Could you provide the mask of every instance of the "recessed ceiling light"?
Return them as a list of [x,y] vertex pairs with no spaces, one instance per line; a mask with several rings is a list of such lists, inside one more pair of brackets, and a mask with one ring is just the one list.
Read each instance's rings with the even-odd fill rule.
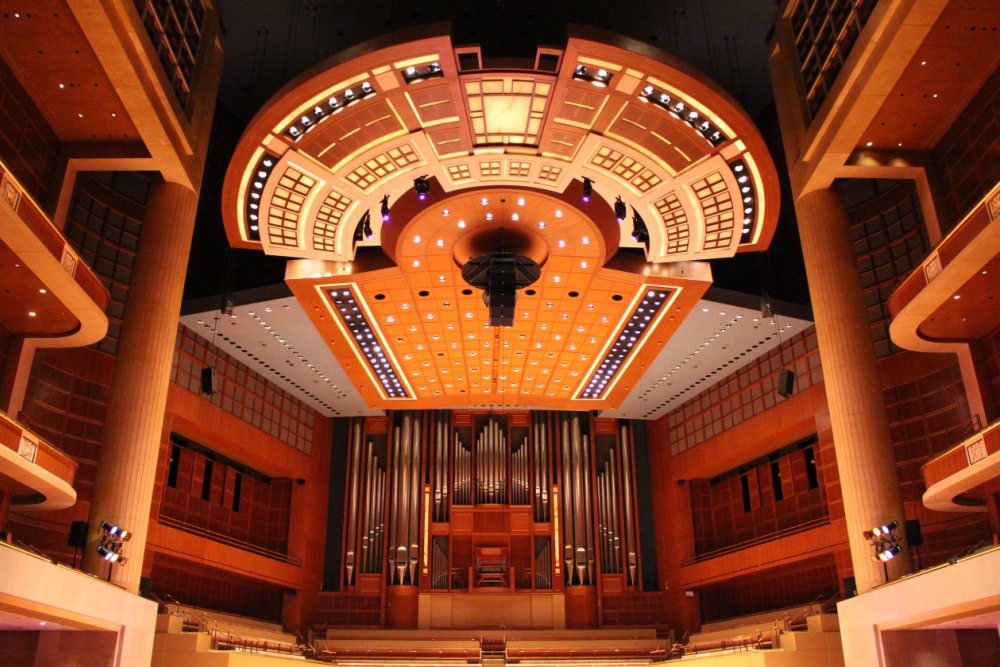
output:
[[868,141],[866,144],[866,146],[870,147],[874,144],[873,143],[872,141]]
[[420,243],[421,239],[422,238],[418,235],[417,235],[413,237],[413,242],[416,243]]
[[540,229],[544,229],[546,227],[546,223],[543,221],[541,221],[537,223],[537,225]]
[[555,217],[559,218],[563,217],[563,213],[562,211],[557,209],[554,213]]
[[[40,288],[38,293],[45,294],[47,293],[47,290],[44,288]],[[984,272],[985,274],[985,271]]]
[[412,265],[415,268],[420,266],[420,261],[418,260],[413,260]]
[[589,243],[589,237],[584,236],[583,238],[582,236],[581,243],[584,245],[588,245]]
[[458,227],[461,228],[465,228],[466,226],[466,224],[464,220],[459,220],[457,224]]

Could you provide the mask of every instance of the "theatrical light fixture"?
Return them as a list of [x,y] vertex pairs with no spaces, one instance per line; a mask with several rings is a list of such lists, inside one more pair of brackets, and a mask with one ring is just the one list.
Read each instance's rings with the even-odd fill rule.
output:
[[872,561],[884,563],[886,581],[888,581],[888,575],[887,562],[903,552],[899,543],[903,537],[896,532],[901,524],[895,520],[891,520],[863,532],[865,538],[874,549]]
[[713,123],[705,118],[683,100],[672,98],[669,94],[657,90],[651,85],[647,85],[640,92],[639,99],[645,102],[649,102],[667,111],[674,117],[690,126],[714,146],[719,144],[729,139]]
[[414,190],[416,193],[419,201],[426,201],[430,188],[430,184],[427,175],[423,175],[414,179]]
[[125,542],[129,541],[132,535],[129,531],[107,521],[102,521],[100,525],[101,529],[101,534],[98,539],[98,544],[96,550],[103,560],[113,563],[117,563],[122,566],[127,562],[127,558],[123,557],[121,553]]
[[433,62],[426,65],[407,67],[402,74],[404,81],[408,84],[417,83],[429,78],[440,77],[444,76],[443,70],[438,62]]
[[642,218],[633,206],[633,219],[632,217],[633,229],[631,235],[634,241],[646,244],[647,248],[650,240],[648,230]]
[[615,217],[619,223],[622,223],[625,219],[627,215],[627,209],[626,205],[619,195],[614,204]]
[[348,88],[339,98],[335,95],[330,97],[327,102],[315,105],[313,109],[307,111],[296,121],[285,130],[285,135],[297,142],[308,132],[312,130],[319,124],[331,116],[342,111],[344,107],[353,105],[376,92],[371,82],[365,81],[360,85],[360,89]]
[[249,189],[249,194],[247,198],[244,213],[247,226],[247,237],[251,240],[259,240],[259,210],[261,194],[270,175],[279,158],[273,155],[264,153],[255,167]]
[[387,194],[381,199],[381,214],[383,222],[388,222],[390,218],[389,202],[389,198]]
[[757,205],[754,182],[742,158],[729,163],[729,167],[738,185],[743,208],[743,221],[740,242],[745,243],[752,241],[753,228],[756,217],[755,213]]
[[586,203],[590,202],[593,192],[593,184],[591,179],[585,177],[583,180],[583,188],[582,201]]
[[373,233],[371,226],[371,221],[370,214],[367,210],[364,215],[362,220],[363,228],[363,232],[365,239],[372,239]]
[[590,70],[589,68],[583,65],[576,65],[572,78],[589,82],[594,85],[600,87],[606,87],[610,80],[611,76],[609,72],[603,69]]

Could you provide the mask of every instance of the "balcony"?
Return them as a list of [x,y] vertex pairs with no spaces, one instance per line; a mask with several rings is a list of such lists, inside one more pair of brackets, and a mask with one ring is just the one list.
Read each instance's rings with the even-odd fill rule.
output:
[[68,456],[0,411],[0,486],[11,495],[11,507],[28,510],[57,510],[67,508],[75,504],[77,497],[73,484],[77,470],[77,463]]
[[925,506],[932,510],[965,512],[974,511],[986,511],[985,488],[991,481],[1000,478],[1000,421],[995,421],[928,462],[921,468],[926,490],[922,499]]
[[1000,271],[1000,183],[998,183],[953,229],[900,285],[889,299],[889,309],[893,318],[890,328],[891,339],[898,345],[910,350],[928,352],[956,352],[968,341],[981,339],[1000,326],[1000,311],[990,301],[995,290],[996,276]]
[[67,240],[4,165],[0,161],[0,280],[11,290],[0,306],[0,325],[15,335],[31,339],[44,339],[38,346],[51,347],[73,347],[89,345],[103,338],[107,332],[108,322],[105,312],[110,300],[110,295],[95,272],[79,259]]

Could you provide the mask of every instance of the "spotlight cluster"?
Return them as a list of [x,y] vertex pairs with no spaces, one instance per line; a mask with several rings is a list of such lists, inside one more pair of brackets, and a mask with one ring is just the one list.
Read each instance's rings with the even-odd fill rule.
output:
[[672,115],[688,124],[697,131],[714,146],[720,144],[728,139],[711,121],[704,117],[696,110],[685,103],[685,101],[658,90],[648,84],[641,92],[639,96],[641,100],[652,103],[664,109]]
[[902,548],[899,544],[902,538],[896,532],[899,527],[898,521],[893,520],[865,531],[863,534],[875,551],[871,559],[876,562],[887,562],[902,552]]
[[614,344],[599,365],[587,384],[582,394],[582,398],[600,398],[609,384],[623,364],[634,347],[641,339],[646,329],[651,323],[666,301],[669,292],[657,290],[649,290],[633,312]]
[[348,88],[338,96],[331,96],[327,102],[316,105],[312,110],[305,113],[284,132],[286,136],[297,142],[307,133],[331,116],[369,96],[376,93],[371,83],[366,81],[357,88]]
[[376,339],[373,329],[362,311],[352,291],[348,288],[330,289],[328,294],[344,324],[354,339],[358,349],[363,353],[371,371],[389,398],[407,398],[407,394],[395,370]]
[[124,543],[130,540],[132,536],[130,532],[106,521],[101,521],[101,535],[98,540],[97,553],[106,561],[121,565],[125,565],[128,559],[121,555]]
[[433,62],[424,66],[413,66],[406,68],[403,72],[403,79],[408,84],[420,82],[426,79],[445,76],[439,62]]
[[611,77],[610,73],[604,69],[591,69],[583,65],[577,65],[574,71],[572,78],[578,80],[586,81],[598,87],[606,87],[610,81]]
[[259,240],[259,221],[261,197],[266,182],[278,161],[278,157],[270,154],[265,153],[257,163],[249,189],[249,195],[246,200],[246,208],[245,213],[248,224],[248,237],[252,240]]

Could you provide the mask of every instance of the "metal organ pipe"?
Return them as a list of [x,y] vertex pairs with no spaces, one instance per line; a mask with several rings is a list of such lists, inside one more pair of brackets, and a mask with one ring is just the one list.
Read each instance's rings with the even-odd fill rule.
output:
[[345,559],[346,583],[349,587],[352,583],[354,571],[356,567],[357,531],[357,516],[358,510],[360,473],[359,469],[360,461],[362,421],[354,418],[351,422],[354,429],[354,437],[352,441],[351,462],[351,480],[348,507],[347,553]]
[[371,528],[373,492],[372,477],[372,464],[373,452],[372,443],[368,441],[367,446],[364,485],[363,510],[361,532],[361,546],[363,566],[362,572],[370,572],[370,559],[373,548],[374,533]]
[[572,460],[570,454],[570,425],[569,416],[565,414],[561,416],[562,437],[561,441],[563,517],[564,536],[565,542],[563,552],[568,586],[573,583],[573,563],[575,554],[574,531],[574,508],[571,479],[572,475]]
[[593,516],[593,503],[591,482],[590,449],[590,437],[585,434],[582,438],[582,456],[581,465],[583,481],[583,492],[585,515],[584,525],[585,529],[585,539],[587,562],[587,567],[589,583],[594,584],[595,555],[593,541],[594,537]]
[[415,412],[412,422],[412,446],[411,450],[412,468],[410,478],[410,487],[406,494],[410,496],[409,533],[409,573],[410,585],[416,585],[416,573],[419,560],[419,528],[420,500],[422,496],[422,440],[421,419],[420,412]]
[[581,440],[580,419],[579,414],[573,414],[571,418],[571,452],[573,464],[574,529],[575,547],[575,564],[580,584],[585,584],[584,575],[587,563],[585,514],[585,499],[583,495],[583,463],[581,455],[583,448]]
[[622,425],[620,431],[620,438],[622,457],[623,498],[625,514],[625,531],[626,553],[630,585],[636,585],[637,567],[637,556],[635,542],[635,536],[633,516],[634,511],[632,485],[631,442],[628,436],[628,429],[627,425]]

